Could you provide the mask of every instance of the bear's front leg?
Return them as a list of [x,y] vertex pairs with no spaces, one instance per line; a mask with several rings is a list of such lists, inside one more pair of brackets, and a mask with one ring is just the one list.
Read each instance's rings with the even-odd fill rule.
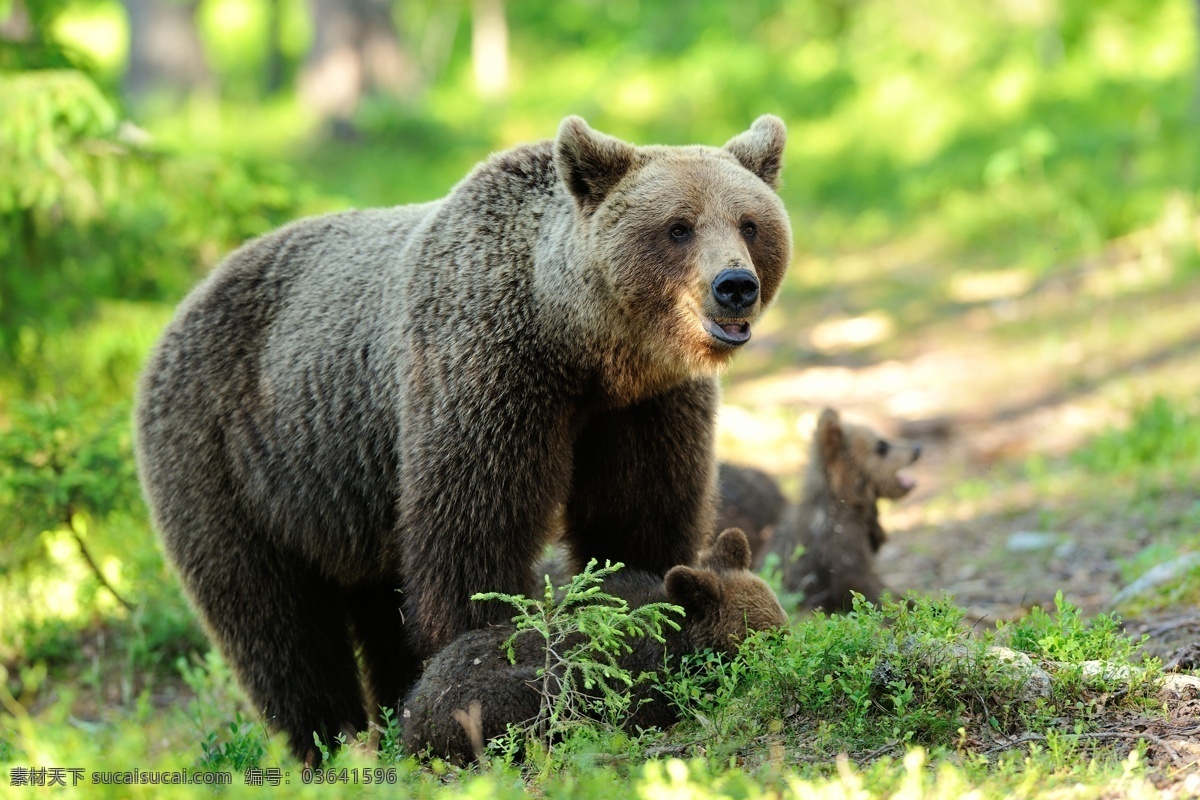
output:
[[567,508],[567,536],[577,572],[592,558],[623,562],[626,566],[663,574],[677,564],[691,564],[710,536],[715,519],[715,462],[713,442],[719,393],[715,380],[695,379],[659,396],[623,409],[599,413],[589,419],[575,445],[572,486]]
[[530,596],[534,589],[533,568],[543,552],[557,507],[568,493],[572,436],[568,416],[535,386],[525,385],[520,391],[510,386],[477,392],[467,401],[429,394],[406,407],[402,430],[398,525],[406,620],[412,644],[423,659],[434,654],[464,632],[511,619],[511,605],[471,601],[472,594],[493,591]]

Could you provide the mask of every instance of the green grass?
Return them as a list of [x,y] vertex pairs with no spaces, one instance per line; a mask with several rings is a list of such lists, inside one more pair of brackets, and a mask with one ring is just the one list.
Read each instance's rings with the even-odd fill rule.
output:
[[1183,403],[1161,395],[1156,395],[1148,401],[1141,403],[1133,410],[1131,422],[1127,427],[1100,435],[1074,455],[1077,463],[1091,470],[1115,474],[1143,471],[1155,473],[1195,471],[1200,465],[1200,411],[1194,403]]
[[[1107,616],[1085,624],[1068,602],[982,637],[971,637],[951,600],[859,606],[856,615],[812,618],[784,632],[754,634],[733,659],[701,654],[663,685],[681,706],[683,722],[665,734],[620,735],[599,725],[563,728],[555,747],[554,766],[511,761],[512,751],[496,755],[481,767],[454,768],[435,760],[425,764],[398,753],[398,722],[391,717],[377,734],[382,752],[376,758],[355,747],[342,748],[317,776],[305,775],[287,756],[281,742],[243,711],[228,668],[217,655],[177,665],[193,697],[182,707],[156,711],[148,696],[83,727],[65,725],[74,697],[68,690],[33,718],[18,710],[4,743],[7,765],[81,763],[90,769],[182,769],[233,774],[236,794],[262,790],[243,786],[247,769],[277,770],[291,779],[290,793],[326,797],[355,774],[355,789],[371,796],[386,787],[362,786],[365,771],[395,778],[392,790],[420,796],[515,796],[534,787],[545,796],[602,797],[612,793],[687,787],[716,796],[757,796],[770,788],[788,796],[858,785],[880,797],[918,784],[936,795],[975,786],[996,797],[1034,779],[1050,787],[1082,778],[1133,786],[1146,776],[1138,759],[1090,740],[1098,724],[1119,714],[1157,719],[1157,666],[1136,658],[1136,648]],[[994,642],[1026,653],[1049,674],[1049,686],[1040,696],[1029,691],[1025,674],[991,648]],[[1130,677],[1088,677],[1071,664],[1094,659],[1106,661]],[[154,744],[167,730],[176,739],[182,727],[185,740],[163,751]],[[151,787],[132,787],[130,796],[153,796]],[[659,752],[679,757],[642,763]],[[904,756],[902,764],[880,755]]]

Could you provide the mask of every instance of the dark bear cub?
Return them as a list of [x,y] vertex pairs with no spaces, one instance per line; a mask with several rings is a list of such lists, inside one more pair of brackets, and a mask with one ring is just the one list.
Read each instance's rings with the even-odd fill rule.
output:
[[[427,749],[433,755],[457,761],[470,760],[481,743],[505,733],[509,723],[517,724],[535,719],[543,702],[537,670],[545,665],[544,641],[534,632],[523,633],[514,643],[515,660],[511,663],[502,647],[514,631],[511,625],[500,625],[465,633],[434,657],[406,700],[402,714],[406,750],[415,753]],[[788,619],[768,585],[749,571],[751,555],[745,535],[738,529],[724,531],[695,567],[675,566],[662,578],[641,570],[622,570],[605,581],[603,590],[626,600],[633,607],[666,600],[686,610],[680,631],[667,630],[665,643],[644,636],[631,641],[632,650],[619,656],[619,665],[634,674],[662,667],[666,659],[709,648],[731,654],[747,631],[784,627]],[[650,682],[642,682],[633,688],[633,712],[623,723],[627,729],[668,726],[678,720],[676,710]]]
[[[912,489],[916,481],[900,471],[915,462],[921,453],[919,443],[886,439],[868,427],[842,422],[837,412],[826,408],[819,418],[800,505],[789,509],[776,527],[768,551],[780,556],[784,589],[804,593],[806,606],[831,611],[849,611],[852,607],[852,591],[862,594],[869,602],[878,602],[885,588],[874,569],[875,556],[887,537],[879,522],[878,499],[900,499]],[[796,559],[797,545],[803,545],[803,553]]]
[[787,500],[774,479],[768,473],[756,468],[721,461],[718,466],[718,487],[719,495],[716,531],[720,531],[733,527],[739,528],[745,532],[751,549],[753,565],[758,566],[761,562],[774,528],[787,507]]

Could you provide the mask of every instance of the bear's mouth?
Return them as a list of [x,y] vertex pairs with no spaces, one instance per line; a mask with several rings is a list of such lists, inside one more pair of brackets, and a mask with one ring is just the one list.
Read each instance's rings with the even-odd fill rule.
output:
[[897,473],[896,480],[902,494],[906,494],[918,485],[916,479],[909,475],[904,473]]
[[705,317],[703,321],[706,331],[714,338],[724,344],[732,346],[739,346],[749,341],[751,337],[751,327],[750,322],[745,320],[719,321]]

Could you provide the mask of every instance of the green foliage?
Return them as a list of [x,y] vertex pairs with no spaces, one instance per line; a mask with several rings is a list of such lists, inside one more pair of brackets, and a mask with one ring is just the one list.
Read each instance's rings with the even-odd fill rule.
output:
[[77,401],[68,399],[60,403],[13,404],[9,430],[0,438],[0,540],[5,546],[0,563],[0,575],[24,566],[44,553],[45,532],[65,527],[81,538],[87,520],[101,521],[115,514],[140,512],[141,502],[132,452],[128,405],[87,409]]
[[[1117,676],[1129,686],[1125,701],[1136,707],[1146,706],[1153,695],[1153,663],[1132,671],[1128,662],[1137,645],[1121,635],[1110,619],[1085,627],[1070,604],[1063,603],[1054,618],[1041,613],[1015,636],[1011,625],[991,636],[975,637],[961,625],[962,613],[951,600],[912,597],[903,602],[888,601],[878,607],[859,601],[852,615],[816,616],[787,632],[750,635],[735,659],[721,659],[708,652],[688,660],[682,673],[664,684],[714,757],[738,752],[743,742],[770,735],[795,737],[798,746],[831,756],[839,751],[864,752],[901,743],[949,747],[960,737],[959,728],[970,729],[976,737],[1023,731],[1075,731],[1074,725],[1087,725],[1099,710],[1088,694],[1096,682],[1058,668],[1058,656],[1111,662],[1108,677]],[[1045,698],[1031,689],[1031,668],[992,646],[998,640],[1028,648],[1052,675],[1051,691]]]
[[1127,474],[1140,469],[1186,469],[1200,465],[1200,412],[1190,404],[1186,404],[1162,395],[1157,395],[1134,409],[1130,424],[1124,428],[1111,430],[1099,436],[1074,455],[1076,461],[1089,469],[1110,473]]
[[[381,721],[379,733],[379,759],[383,762],[393,762],[401,760],[404,756],[403,741],[403,730],[395,709],[387,706],[381,706],[380,711]],[[369,733],[365,732],[359,735],[365,738],[369,738]]]
[[203,755],[199,762],[199,766],[212,771],[227,770],[243,772],[250,767],[259,767],[267,749],[263,741],[259,723],[246,721],[239,711],[228,725],[229,735],[223,742],[216,731],[209,731],[201,743]]
[[1060,590],[1055,597],[1056,611],[1051,614],[1036,606],[1026,617],[1008,625],[998,624],[997,638],[1015,649],[1037,656],[1053,672],[1052,701],[1056,707],[1067,707],[1078,720],[1076,734],[1082,729],[1083,722],[1098,715],[1105,701],[1104,697],[1096,698],[1093,690],[1128,695],[1141,702],[1153,697],[1160,675],[1159,662],[1147,658],[1143,664],[1135,665],[1141,647],[1147,639],[1135,640],[1125,635],[1119,617],[1101,613],[1085,623],[1078,608],[1064,600]]
[[55,210],[75,222],[98,214],[118,190],[116,163],[111,157],[118,120],[116,108],[82,72],[73,71],[0,74],[0,190],[0,217],[25,212],[48,213]]
[[138,585],[152,601],[144,599],[129,617],[128,628],[119,628],[119,646],[123,649],[131,670],[142,673],[164,670],[176,663],[179,658],[206,651],[209,645],[202,629],[173,577],[160,574],[164,571],[159,561],[159,574],[154,576],[134,573],[139,580]]
[[[782,559],[777,553],[769,552],[764,557],[758,572],[768,584],[780,602],[783,608],[790,611],[795,611],[802,607],[804,596],[803,591],[788,591],[783,584],[783,578]],[[793,561],[799,560],[804,553],[804,545],[798,543],[790,557]]]
[[1049,613],[1039,607],[1032,608],[1029,614],[1014,623],[998,625],[999,636],[1012,648],[1046,659],[1064,662],[1074,662],[1095,660],[1127,663],[1133,659],[1141,643],[1126,636],[1119,618],[1109,614],[1099,614],[1085,622],[1079,609],[1064,599],[1061,590],[1055,596],[1055,612]]
[[[65,667],[79,651],[81,639],[100,632],[120,649],[131,686],[137,681],[132,672],[152,669],[200,646],[201,634],[173,579],[166,573],[147,526],[134,464],[129,404],[89,405],[70,398],[57,402],[13,402],[0,441],[0,596],[8,601],[6,646],[27,661]],[[95,613],[106,607],[95,600],[99,590],[125,607],[127,614],[109,624]],[[39,606],[38,599],[56,595],[67,602],[54,610]],[[66,610],[80,602],[94,612],[84,615]],[[81,576],[72,586],[68,576]],[[113,561],[120,571],[112,576]]]
[[216,651],[210,651],[203,660],[178,658],[176,666],[186,685],[196,694],[188,705],[187,714],[200,739],[201,754],[196,765],[211,771],[226,770],[243,771],[248,767],[259,767],[267,751],[268,738],[262,723],[245,719],[239,709],[235,711],[232,719],[214,726],[213,720],[222,718],[240,695],[231,671]]
[[691,688],[677,700],[710,721],[728,719],[742,730],[714,727],[709,732],[721,738],[737,738],[767,731],[782,709],[798,717],[819,720],[824,742],[851,742],[860,746],[889,739],[926,743],[943,742],[968,710],[978,707],[978,701],[958,689],[966,683],[978,687],[1002,709],[1011,699],[1012,687],[991,680],[992,670],[983,643],[972,640],[958,625],[962,613],[948,600],[917,600],[914,609],[903,603],[888,603],[879,609],[861,602],[853,615],[820,616],[795,628],[790,635],[749,637],[736,660],[716,672],[714,693]]
[[[525,130],[537,118],[547,131],[561,114],[574,110],[607,130],[650,141],[719,141],[765,110],[780,114],[791,123],[783,194],[794,215],[804,221],[805,249],[851,249],[894,239],[899,232],[924,231],[986,263],[1031,262],[1040,269],[1156,219],[1173,187],[1194,193],[1198,174],[1192,139],[1191,9],[1185,0],[1159,0],[1139,5],[1136,15],[1121,0],[1000,4],[976,0],[930,0],[909,4],[773,0],[732,11],[715,0],[688,2],[688,25],[675,24],[678,8],[628,2],[509,6],[517,65],[562,64],[562,68],[515,85],[509,107],[519,113]],[[470,103],[469,71],[460,67],[435,86],[421,117],[436,116],[471,134],[497,125],[495,107]],[[1132,54],[1154,51],[1154,66]]]
[[29,619],[23,619],[12,626],[16,641],[20,646],[22,658],[29,664],[61,665],[70,663],[79,657],[82,650],[78,628],[62,618],[35,622]]
[[55,334],[88,318],[100,299],[175,299],[228,247],[294,216],[303,196],[280,166],[261,167],[232,160],[169,154],[152,149],[150,135],[122,122],[119,110],[84,72],[66,70],[0,74],[0,258],[7,266],[0,274],[0,362],[25,391],[62,392],[62,382],[45,385],[43,373],[55,374],[48,345]]
[[632,608],[625,599],[605,593],[601,583],[624,565],[606,562],[600,569],[592,559],[584,570],[556,591],[548,575],[542,599],[492,592],[473,595],[472,600],[507,602],[517,610],[512,619],[516,631],[505,643],[509,660],[515,660],[517,638],[534,635],[545,658],[537,672],[541,702],[536,718],[523,722],[509,739],[540,742],[541,766],[546,770],[554,763],[556,744],[577,728],[593,726],[598,720],[615,728],[630,710],[630,688],[651,676],[631,673],[619,663],[620,655],[633,651],[629,640],[646,635],[662,643],[665,628],[681,629],[671,615],[683,613],[681,608],[662,601]]

